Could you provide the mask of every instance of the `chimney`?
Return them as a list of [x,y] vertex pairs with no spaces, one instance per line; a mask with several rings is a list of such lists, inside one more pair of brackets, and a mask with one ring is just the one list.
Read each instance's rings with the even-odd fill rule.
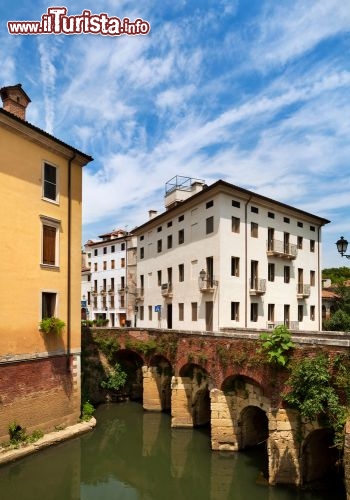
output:
[[152,209],[148,211],[149,216],[149,220],[150,220],[156,217],[157,215],[157,210],[152,210]]
[[3,87],[0,90],[0,95],[3,102],[3,109],[8,112],[13,114],[19,118],[25,120],[26,109],[28,105],[31,101],[29,97],[22,88],[21,83],[13,86]]

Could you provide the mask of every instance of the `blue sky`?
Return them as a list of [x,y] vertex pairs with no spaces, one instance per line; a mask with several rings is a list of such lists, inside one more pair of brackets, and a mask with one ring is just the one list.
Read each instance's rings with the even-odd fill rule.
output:
[[163,210],[164,185],[174,174],[204,179],[209,185],[219,178],[326,218],[333,222],[323,229],[323,267],[347,265],[348,261],[337,255],[334,243],[342,234],[350,241],[350,10],[347,2],[340,0],[181,0],[107,1],[76,0],[53,4],[67,7],[69,15],[80,15],[84,9],[132,20],[142,18],[151,24],[151,32],[144,36],[60,35],[14,36],[7,33],[7,20],[39,20],[52,4],[31,0],[5,1],[0,4],[0,86],[21,83],[32,100],[27,113],[27,120],[94,157],[94,162],[84,169],[83,242],[115,228],[131,228],[146,221],[149,208]]

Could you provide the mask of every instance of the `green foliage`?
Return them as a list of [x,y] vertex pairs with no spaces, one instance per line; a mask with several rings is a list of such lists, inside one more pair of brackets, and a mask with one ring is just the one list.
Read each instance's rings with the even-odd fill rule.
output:
[[295,345],[291,340],[291,336],[290,333],[285,325],[279,325],[270,333],[264,333],[260,334],[259,338],[262,344],[260,351],[265,352],[268,358],[269,363],[276,364],[282,366],[286,366],[289,360],[289,356],[291,349],[293,349]]
[[44,435],[44,433],[40,430],[34,430],[32,434],[27,437],[27,442],[29,443],[33,443],[37,441],[43,437]]
[[325,279],[331,279],[332,284],[333,283],[340,283],[346,280],[350,280],[350,268],[348,267],[342,266],[344,267],[334,268],[327,268],[322,271],[322,278]]
[[105,389],[111,390],[115,390],[116,391],[123,387],[126,383],[127,377],[127,373],[124,371],[119,363],[116,363],[112,369],[111,370],[106,380],[101,382],[101,387]]
[[81,413],[81,420],[84,421],[89,421],[92,417],[95,410],[94,406],[87,400],[82,404]]
[[81,322],[81,326],[84,327],[92,327],[94,323],[93,324],[93,320],[82,320]]
[[325,321],[324,320],[323,326],[324,330],[331,331],[336,331],[349,332],[350,330],[350,314],[347,314],[344,310],[338,309],[331,317],[331,318]]
[[61,334],[63,329],[65,325],[64,321],[63,321],[58,318],[54,317],[51,317],[47,318],[43,318],[39,324],[40,331],[47,334],[51,333],[56,334]]
[[94,339],[95,339],[96,344],[98,345],[100,349],[110,362],[112,359],[116,352],[120,349],[120,345],[118,341],[115,337],[108,337],[106,338],[96,335]]
[[130,349],[143,354],[143,355],[147,357],[148,356],[155,352],[157,348],[157,344],[155,340],[151,339],[147,341],[142,341],[130,339],[129,338],[126,342],[126,348]]
[[302,417],[310,421],[317,419],[322,417],[326,419],[326,424],[332,427],[335,432],[335,444],[340,448],[342,447],[343,435],[343,429],[346,421],[347,413],[346,407],[340,404],[339,398],[334,387],[331,385],[330,360],[322,354],[314,358],[307,358],[295,362],[292,367],[292,371],[287,384],[291,390],[283,397],[290,405],[298,409]]
[[8,430],[11,444],[18,444],[26,441],[26,434],[25,429],[20,426],[16,421],[14,421],[9,424]]

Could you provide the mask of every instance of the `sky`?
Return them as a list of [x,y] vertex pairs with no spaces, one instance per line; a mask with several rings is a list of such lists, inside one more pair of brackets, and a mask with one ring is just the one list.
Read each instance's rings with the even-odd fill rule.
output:
[[[26,120],[95,158],[83,171],[83,243],[115,228],[130,229],[147,221],[149,208],[163,212],[165,183],[175,175],[204,179],[208,185],[221,179],[330,220],[323,230],[323,250],[322,267],[339,267],[350,263],[337,253],[335,243],[341,235],[350,240],[350,7],[344,0],[144,0],[75,0],[52,4],[31,0],[2,1],[0,6],[0,87],[20,83],[31,99]],[[99,34],[74,34],[10,35],[6,21],[39,21],[52,5],[67,7],[67,16],[77,16],[87,9],[93,14],[105,13],[110,18],[148,21],[150,27],[149,34],[111,36]]]

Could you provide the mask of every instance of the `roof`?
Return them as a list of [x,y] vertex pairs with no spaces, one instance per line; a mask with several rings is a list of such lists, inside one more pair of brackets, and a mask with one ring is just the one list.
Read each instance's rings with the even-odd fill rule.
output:
[[183,210],[186,206],[190,206],[194,200],[199,200],[206,197],[216,190],[220,191],[227,190],[237,191],[248,200],[253,198],[258,201],[272,203],[284,209],[290,210],[303,216],[310,217],[317,220],[321,226],[331,222],[330,220],[320,217],[284,203],[232,184],[222,180],[219,180],[209,186],[205,186],[203,190],[186,199],[179,204],[165,211],[132,230],[136,235],[147,226],[156,222],[160,222],[163,218],[167,218],[169,214],[175,211]]
[[0,107],[0,113],[13,120],[25,125],[31,129],[52,140],[58,144],[67,148],[83,157],[87,163],[93,160],[93,157],[84,153],[70,145],[64,142],[34,125],[25,120],[23,120],[15,115],[7,111]]
[[336,293],[329,290],[326,290],[322,289],[322,299],[337,299],[338,297],[338,295]]

